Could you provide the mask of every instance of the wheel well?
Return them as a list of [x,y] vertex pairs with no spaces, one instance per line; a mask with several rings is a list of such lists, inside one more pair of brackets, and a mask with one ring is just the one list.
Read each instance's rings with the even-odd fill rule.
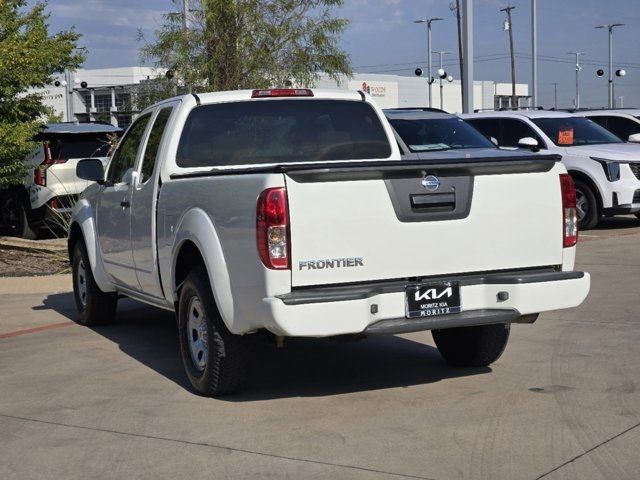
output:
[[29,194],[26,188],[22,185],[13,185],[1,190],[0,191],[0,198],[5,196],[14,195],[18,197],[24,205],[27,212],[30,213],[31,209],[31,205],[29,199]]
[[574,180],[579,180],[585,183],[589,186],[593,192],[596,199],[597,205],[600,211],[603,207],[603,201],[601,193],[596,185],[590,177],[581,172],[569,170],[568,172]]
[[180,248],[175,263],[175,281],[174,285],[178,291],[185,280],[189,272],[200,265],[205,265],[204,260],[197,246],[191,241],[185,241]]
[[72,257],[74,248],[77,241],[83,238],[83,235],[80,227],[77,222],[73,222],[70,227],[69,230],[68,242],[67,243],[69,256],[70,260]]

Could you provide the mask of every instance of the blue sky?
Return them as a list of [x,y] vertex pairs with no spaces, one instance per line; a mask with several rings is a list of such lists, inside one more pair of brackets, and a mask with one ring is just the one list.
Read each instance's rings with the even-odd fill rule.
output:
[[[618,22],[627,24],[614,32],[614,68],[626,68],[627,76],[617,82],[616,96],[624,96],[624,105],[640,107],[640,0],[538,0],[539,103],[546,106],[553,105],[553,82],[558,82],[559,106],[570,106],[575,90],[575,69],[570,51],[582,51],[581,98],[583,106],[603,106],[606,102],[606,80],[595,76],[595,69],[607,66],[607,36],[605,31],[592,28],[597,24]],[[418,18],[439,16],[445,20],[433,24],[433,49],[454,52],[446,57],[447,71],[458,78],[456,31],[455,18],[449,9],[450,0],[345,0],[345,5],[335,13],[350,20],[350,26],[341,38],[341,45],[350,55],[355,71],[411,75],[415,67],[426,65],[426,26],[411,23]],[[73,26],[83,35],[82,44],[88,48],[87,68],[140,65],[136,35],[140,27],[150,39],[161,22],[161,13],[174,10],[171,0],[49,0],[51,29],[55,31]],[[475,80],[510,81],[507,34],[501,30],[504,14],[498,10],[507,4],[507,0],[474,0],[474,18]],[[517,82],[530,81],[530,0],[511,0],[516,7],[513,14]]]

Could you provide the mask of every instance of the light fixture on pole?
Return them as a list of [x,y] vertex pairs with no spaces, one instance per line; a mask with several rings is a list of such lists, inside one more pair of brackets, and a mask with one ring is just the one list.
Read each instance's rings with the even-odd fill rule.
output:
[[428,106],[432,108],[432,84],[434,80],[431,74],[432,70],[431,43],[431,26],[432,22],[437,21],[444,20],[439,17],[431,17],[433,18],[415,20],[414,23],[427,23],[427,41],[428,63],[428,76],[427,80],[428,84]]
[[452,52],[444,51],[435,51],[431,53],[433,53],[439,56],[439,68],[437,72],[438,73],[439,81],[440,105],[440,109],[443,110],[443,80],[446,79],[450,82],[454,79],[451,76],[451,80],[448,80],[448,76],[446,72],[443,67],[443,56]]
[[613,70],[612,61],[613,53],[612,46],[613,28],[620,26],[625,26],[621,23],[615,23],[613,24],[607,24],[599,25],[594,28],[599,29],[608,29],[608,41],[609,57],[608,80],[608,107],[613,109]]

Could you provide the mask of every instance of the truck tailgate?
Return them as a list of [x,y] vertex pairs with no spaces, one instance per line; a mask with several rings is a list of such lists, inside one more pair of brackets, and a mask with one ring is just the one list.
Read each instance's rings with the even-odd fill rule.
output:
[[395,279],[555,265],[562,264],[562,214],[559,175],[565,170],[553,160],[521,160],[420,166],[412,165],[375,168],[359,167],[287,172],[285,177],[288,195],[291,230],[292,287]]

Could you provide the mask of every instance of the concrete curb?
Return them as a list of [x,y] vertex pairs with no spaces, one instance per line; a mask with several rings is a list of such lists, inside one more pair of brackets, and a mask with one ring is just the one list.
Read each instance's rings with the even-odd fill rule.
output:
[[66,251],[67,247],[67,239],[30,240],[13,237],[4,237],[0,236],[0,248],[7,249],[11,249],[36,252],[59,252]]
[[0,277],[0,295],[11,294],[55,293],[69,292],[73,291],[71,274],[64,274],[62,275],[32,276],[16,277]]

